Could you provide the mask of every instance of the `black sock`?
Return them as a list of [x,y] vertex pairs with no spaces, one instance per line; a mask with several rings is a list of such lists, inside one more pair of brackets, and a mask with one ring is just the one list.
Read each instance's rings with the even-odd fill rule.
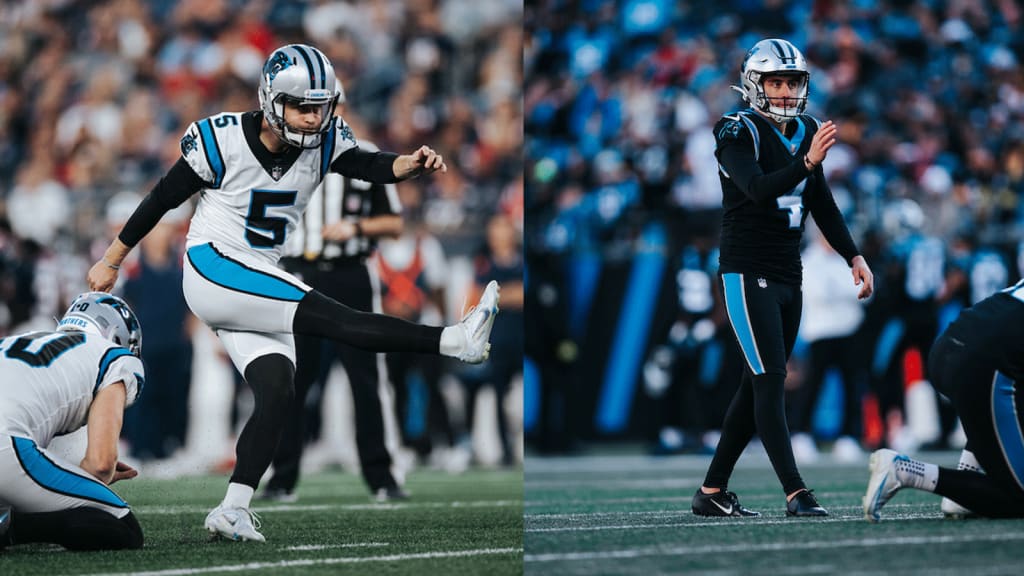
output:
[[254,410],[243,429],[236,446],[236,465],[230,481],[256,488],[262,476],[270,465],[279,442],[294,399],[294,366],[291,360],[280,354],[268,354],[252,361],[245,369],[245,379],[253,391],[255,403]]
[[440,349],[440,338],[443,327],[424,326],[386,315],[359,311],[346,306],[312,289],[299,303],[293,323],[293,331],[297,334],[306,334],[330,339],[373,352],[399,352],[403,351],[438,354]]
[[992,477],[978,472],[966,470],[957,470],[940,467],[937,483],[934,492],[951,499],[975,513],[992,518],[1024,518],[1024,498],[1019,491],[1004,490]]
[[42,542],[55,543],[71,550],[82,551],[95,550],[137,549],[143,547],[143,532],[132,512],[119,519],[103,510],[87,507],[71,509],[41,513],[20,513],[16,510],[12,512],[12,523],[9,535],[13,544]]

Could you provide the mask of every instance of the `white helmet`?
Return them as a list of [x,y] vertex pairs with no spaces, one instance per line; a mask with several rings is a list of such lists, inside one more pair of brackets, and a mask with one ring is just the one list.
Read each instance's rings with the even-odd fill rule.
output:
[[[277,49],[268,58],[262,70],[259,91],[259,103],[273,133],[289,144],[302,148],[315,148],[320,145],[323,135],[332,123],[339,92],[333,66],[322,52],[311,46],[300,44],[292,44]],[[307,131],[288,125],[284,118],[285,101],[297,105],[321,106],[321,124],[315,131]]]
[[57,331],[80,331],[100,336],[130,350],[132,354],[139,356],[141,352],[142,333],[141,327],[135,314],[123,299],[105,292],[88,292],[80,295],[73,301],[57,326]]
[[[781,39],[765,39],[754,45],[745,56],[741,72],[741,87],[733,86],[751,106],[779,123],[783,123],[793,119],[803,113],[806,108],[809,89],[809,73],[806,60],[800,51],[791,42]],[[770,75],[790,75],[799,76],[803,84],[798,90],[797,95],[791,98],[797,102],[793,107],[772,105],[765,94],[762,82],[764,77]]]

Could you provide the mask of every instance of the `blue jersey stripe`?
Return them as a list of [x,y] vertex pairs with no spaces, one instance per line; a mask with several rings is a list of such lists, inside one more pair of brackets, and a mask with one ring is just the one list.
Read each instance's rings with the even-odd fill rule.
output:
[[1024,490],[1024,437],[1018,417],[1015,401],[1015,382],[997,370],[994,376],[991,401],[993,420],[995,425],[996,435],[1006,462],[1018,486]]
[[205,154],[209,165],[214,174],[213,188],[219,188],[224,177],[225,169],[223,161],[210,119],[208,118],[199,122],[200,135],[202,140]]
[[306,293],[303,289],[275,276],[246,266],[221,254],[210,244],[203,244],[192,248],[187,251],[189,262],[199,274],[209,281],[225,288],[239,292],[279,300],[296,302],[302,299]]
[[99,387],[107,371],[114,360],[124,356],[130,356],[133,354],[126,348],[112,348],[107,350],[101,358],[97,377],[93,391],[94,396],[97,392]]
[[752,136],[755,158],[756,162],[759,160],[760,148],[760,144],[759,131],[755,123],[751,119],[746,116],[744,112],[741,112],[736,115],[745,123]]
[[60,467],[41,452],[32,440],[18,437],[12,437],[15,452],[23,469],[40,486],[53,492],[121,508],[128,508],[128,504],[105,485],[97,480]]
[[725,301],[729,319],[741,347],[743,353],[754,375],[765,374],[750,322],[744,294],[743,275],[738,273],[724,273],[723,278]]

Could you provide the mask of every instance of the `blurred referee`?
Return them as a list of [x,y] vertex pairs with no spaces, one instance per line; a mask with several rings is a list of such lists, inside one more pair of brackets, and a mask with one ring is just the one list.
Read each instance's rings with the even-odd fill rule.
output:
[[[345,177],[339,174],[328,174],[313,195],[301,221],[287,240],[281,263],[285,269],[325,295],[360,311],[381,312],[379,283],[375,266],[366,263],[375,254],[377,238],[400,236],[404,224],[395,184],[380,185]],[[387,387],[384,356],[332,341],[296,334],[296,391],[294,404],[273,461],[273,475],[263,494],[264,499],[295,501],[294,491],[298,480],[305,436],[305,398],[315,382],[325,379],[333,360],[339,360],[345,368],[352,390],[356,429],[356,441],[363,478],[378,502],[407,498],[391,470],[392,459],[385,441],[384,410],[393,410]],[[344,112],[345,94],[339,82],[338,115]],[[370,142],[359,141],[360,148],[373,151],[378,148]]]

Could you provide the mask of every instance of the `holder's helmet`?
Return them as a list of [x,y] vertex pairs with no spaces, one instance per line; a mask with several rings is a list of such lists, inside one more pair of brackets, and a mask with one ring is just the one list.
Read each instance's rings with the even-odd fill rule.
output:
[[[292,44],[277,49],[268,58],[262,70],[259,91],[260,106],[270,127],[277,136],[291,145],[303,148],[315,148],[320,145],[323,135],[333,122],[334,111],[340,94],[333,67],[325,55],[316,48],[301,44]],[[286,124],[285,117],[285,102],[302,106],[320,106],[321,120],[319,127],[313,130],[305,130]]]
[[100,336],[130,350],[136,357],[141,354],[142,333],[141,327],[135,314],[124,300],[117,296],[103,292],[88,292],[80,295],[72,302],[67,311],[58,323],[57,331],[82,331]]

